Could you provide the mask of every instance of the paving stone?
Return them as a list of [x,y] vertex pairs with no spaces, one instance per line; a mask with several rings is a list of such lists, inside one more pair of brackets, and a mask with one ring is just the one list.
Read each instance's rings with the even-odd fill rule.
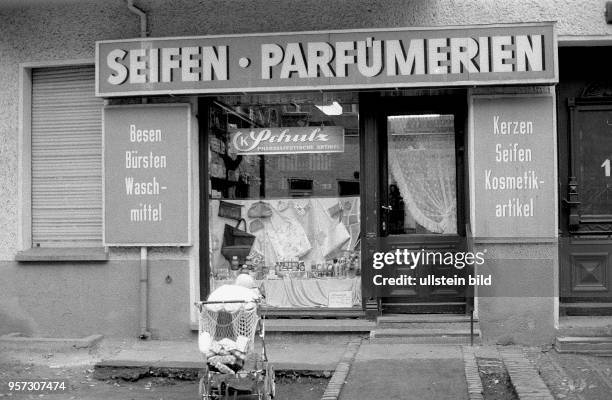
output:
[[521,349],[508,349],[504,348],[499,350],[513,385],[521,400],[555,400],[539,374],[530,361],[526,358]]
[[463,345],[462,349],[465,373],[468,389],[468,394],[469,400],[483,400],[483,389],[482,382],[480,378],[477,365],[474,351],[469,347]]
[[323,395],[322,400],[337,400],[350,370],[350,365],[354,359],[361,343],[361,340],[357,341],[349,342],[343,355],[340,362],[337,365],[333,375],[329,382]]

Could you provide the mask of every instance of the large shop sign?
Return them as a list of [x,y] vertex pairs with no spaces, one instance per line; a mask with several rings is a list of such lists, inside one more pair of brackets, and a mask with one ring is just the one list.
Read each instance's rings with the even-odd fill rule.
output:
[[104,246],[182,246],[191,244],[190,229],[191,224],[190,209],[191,178],[190,167],[190,125],[191,113],[189,104],[149,104],[151,105],[106,106],[103,113],[104,129]]
[[556,45],[553,23],[527,23],[523,24],[453,27],[449,28],[413,28],[285,33],[174,38],[154,38],[100,41],[96,43],[96,95],[105,97],[135,95],[212,93],[236,91],[252,92],[311,89],[387,88],[492,84],[548,84],[557,82]]
[[482,239],[501,238],[529,239],[534,238],[550,240],[556,236],[556,205],[557,181],[555,171],[557,165],[556,160],[554,113],[553,97],[549,95],[532,96],[522,95],[490,96],[473,96],[473,127],[470,140],[472,154],[476,155],[471,161],[472,196],[474,200],[471,211],[474,236]]

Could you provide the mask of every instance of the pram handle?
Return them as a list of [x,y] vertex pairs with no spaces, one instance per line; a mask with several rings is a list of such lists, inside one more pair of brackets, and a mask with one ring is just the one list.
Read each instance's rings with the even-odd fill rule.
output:
[[250,301],[242,300],[238,300],[216,301],[203,301],[195,302],[194,304],[198,309],[201,313],[203,307],[206,305],[219,304],[243,304],[254,303],[258,306],[258,308],[261,303],[261,299],[255,299]]
[[259,299],[255,299],[251,300],[237,300],[217,301],[201,301],[193,303],[197,306],[197,305],[210,304],[223,304],[242,303],[240,304],[249,303],[259,303],[262,301]]

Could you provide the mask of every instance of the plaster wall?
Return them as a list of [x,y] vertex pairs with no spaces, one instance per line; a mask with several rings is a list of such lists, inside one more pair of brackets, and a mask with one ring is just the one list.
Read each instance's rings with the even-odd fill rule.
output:
[[[5,261],[0,263],[3,277],[0,293],[0,335],[15,332],[20,332],[29,336],[56,337],[80,337],[98,333],[111,337],[137,337],[139,333],[139,261],[116,260],[102,263],[77,264],[73,263],[20,263]],[[186,338],[190,337],[189,314],[189,282],[187,260],[160,260],[150,262],[149,277],[149,318],[150,330],[154,338]]]
[[556,288],[558,277],[557,243],[518,243],[514,244],[480,244],[475,247],[475,251],[485,252],[485,263],[476,269],[477,274],[492,275],[492,285],[478,287],[476,291],[478,308],[478,316],[484,342],[490,344],[537,344],[552,343],[555,335],[555,298],[558,294]]

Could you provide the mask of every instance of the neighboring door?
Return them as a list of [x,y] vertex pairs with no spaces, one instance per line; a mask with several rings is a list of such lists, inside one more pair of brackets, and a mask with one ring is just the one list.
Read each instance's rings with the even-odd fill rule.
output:
[[[447,282],[443,285],[426,284],[428,277],[433,282],[434,278],[458,278],[466,276],[467,268],[460,270],[447,263],[441,262],[441,258],[465,250],[464,187],[463,153],[465,118],[465,97],[433,96],[429,97],[397,98],[384,99],[379,110],[379,144],[380,242],[380,251],[391,252],[407,250],[421,253],[421,263],[415,269],[402,263],[384,266],[382,276],[412,278],[416,285],[388,285],[383,288],[382,297],[383,312],[431,312],[464,311],[460,304],[465,301],[465,286]],[[423,305],[413,303],[430,303],[430,309]]]
[[570,98],[568,104],[569,120],[567,152],[560,152],[560,163],[567,163],[567,190],[560,194],[561,203],[560,276],[560,294],[562,305],[562,312],[573,314],[612,312],[612,306],[605,310],[601,303],[612,303],[612,179],[611,175],[612,149],[612,98],[600,98]]

